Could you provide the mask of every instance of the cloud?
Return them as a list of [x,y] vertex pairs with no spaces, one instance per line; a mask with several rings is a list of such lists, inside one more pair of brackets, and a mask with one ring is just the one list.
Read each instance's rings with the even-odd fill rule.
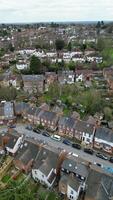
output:
[[8,22],[28,22],[49,21],[65,21],[80,20],[84,21],[88,20],[96,20],[94,21],[101,20],[112,20],[113,18],[113,11],[112,13],[113,7],[113,0],[84,0],[51,0],[53,1],[47,0],[0,0],[0,21],[1,23]]

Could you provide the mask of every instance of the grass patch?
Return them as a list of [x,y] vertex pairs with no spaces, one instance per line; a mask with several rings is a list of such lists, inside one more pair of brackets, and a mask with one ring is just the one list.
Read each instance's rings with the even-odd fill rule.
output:
[[45,188],[44,189],[41,185],[38,191],[38,194],[39,200],[45,200],[46,196],[47,198],[48,192]]
[[56,194],[54,192],[50,192],[50,194],[48,196],[47,200],[56,200]]
[[8,175],[7,175],[3,177],[2,180],[3,183],[7,183],[11,177]]

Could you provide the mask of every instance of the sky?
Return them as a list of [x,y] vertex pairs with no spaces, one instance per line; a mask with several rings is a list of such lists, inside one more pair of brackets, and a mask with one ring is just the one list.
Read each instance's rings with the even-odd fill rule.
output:
[[28,23],[33,22],[46,22],[65,21],[97,21],[101,20],[106,21],[113,20],[113,0],[0,0],[0,23],[17,23],[24,22]]

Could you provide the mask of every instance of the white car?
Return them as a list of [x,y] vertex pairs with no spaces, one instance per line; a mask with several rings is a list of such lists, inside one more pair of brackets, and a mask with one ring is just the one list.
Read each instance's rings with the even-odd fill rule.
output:
[[79,155],[72,152],[69,152],[68,155],[71,155],[75,157],[79,157],[77,156]]
[[58,135],[51,135],[51,139],[58,141],[61,141],[61,137]]

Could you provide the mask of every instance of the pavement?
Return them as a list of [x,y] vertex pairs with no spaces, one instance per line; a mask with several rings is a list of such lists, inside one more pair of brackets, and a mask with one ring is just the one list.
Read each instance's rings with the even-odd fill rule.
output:
[[[68,152],[71,152],[75,154],[76,155],[78,155],[78,158],[82,159],[88,162],[94,163],[95,162],[100,164],[106,167],[112,167],[113,169],[113,163],[111,163],[107,160],[103,160],[100,158],[96,157],[96,155],[95,154],[91,155],[87,153],[85,153],[82,149],[80,150],[74,148],[70,146],[63,144],[61,140],[60,142],[50,139],[52,138],[41,135],[43,134],[38,134],[32,131],[33,130],[28,130],[24,127],[26,126],[22,124],[17,124],[15,129],[18,133],[26,135],[25,136],[25,137],[36,141],[38,140],[41,144],[42,142],[48,145],[52,148],[64,149]],[[7,128],[5,127],[0,127],[0,133],[6,132],[7,130]]]

